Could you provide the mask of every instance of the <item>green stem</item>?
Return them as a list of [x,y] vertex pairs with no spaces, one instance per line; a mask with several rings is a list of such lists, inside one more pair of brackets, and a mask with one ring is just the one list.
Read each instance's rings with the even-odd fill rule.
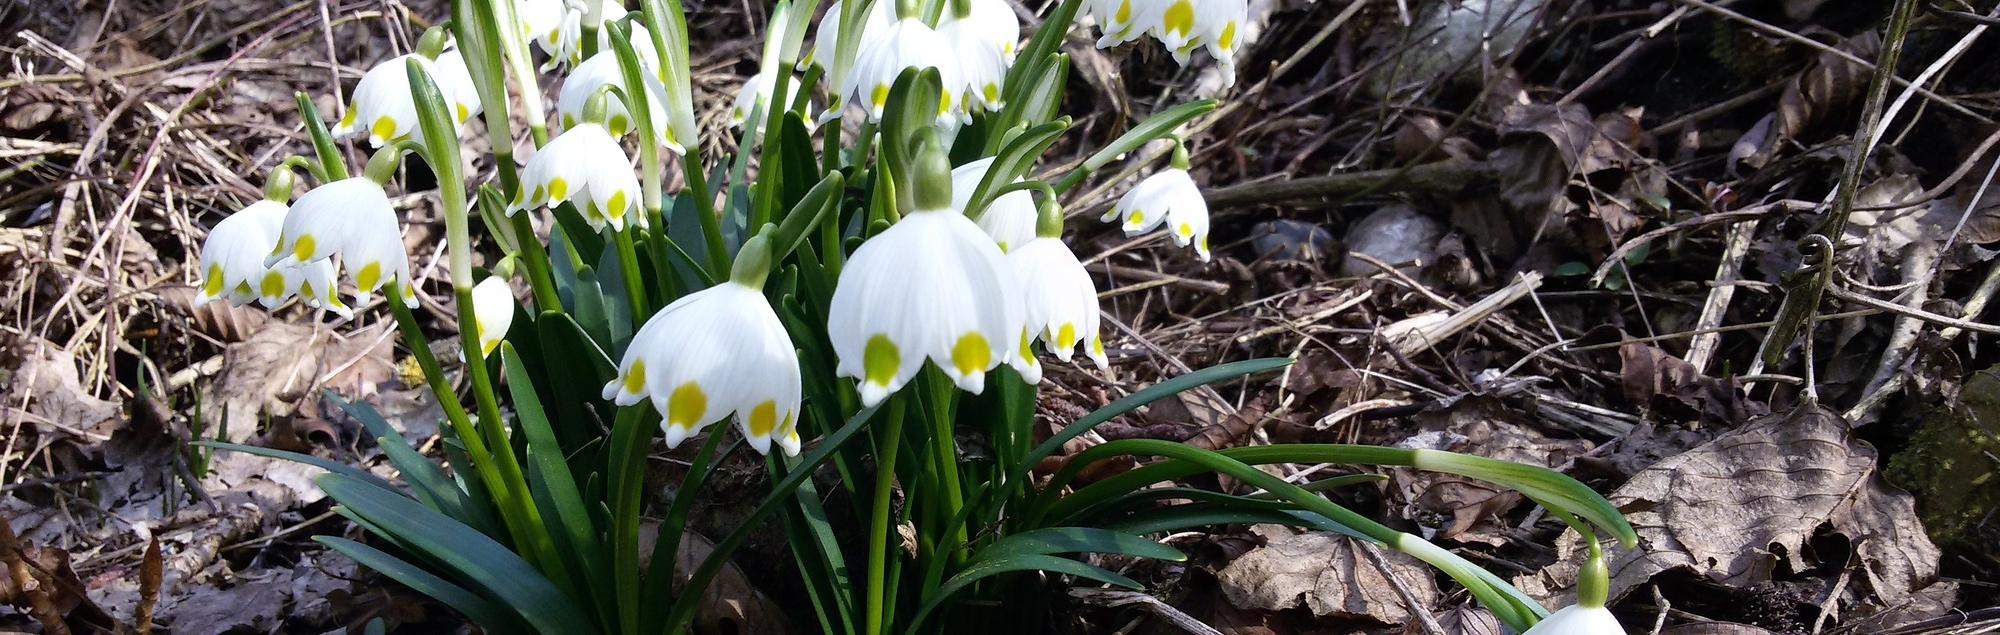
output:
[[635,325],[644,323],[651,314],[649,310],[645,286],[640,269],[632,234],[638,231],[636,225],[623,230],[615,230],[611,232],[618,256],[629,308],[631,312],[631,323]]
[[510,216],[520,244],[519,254],[527,272],[527,278],[533,295],[536,313],[562,310],[558,292],[551,273],[552,267],[547,253],[534,232],[533,224],[529,217],[533,212],[529,210],[521,210]]
[[730,269],[730,261],[720,228],[720,220],[716,214],[713,198],[697,154],[691,153],[682,157],[681,163],[687,183],[687,189],[694,198],[699,222],[706,247],[707,266],[712,278],[718,280],[726,279]]
[[[941,519],[956,519],[964,504],[958,469],[960,465],[955,439],[953,402],[957,394],[956,387],[935,365],[927,365],[925,372],[931,390],[932,444],[937,459],[944,505],[939,514]],[[962,522],[945,528],[949,532],[940,548],[949,554],[954,565],[962,562],[968,553],[961,548],[967,543],[967,530]],[[998,373],[988,373],[988,380],[1000,380]]]
[[871,509],[870,540],[868,552],[864,635],[881,635],[887,632],[884,620],[884,594],[888,553],[895,547],[889,543],[890,513],[892,506],[892,492],[905,412],[904,396],[894,395],[891,399],[884,423],[885,427],[877,438],[877,465],[873,505]]

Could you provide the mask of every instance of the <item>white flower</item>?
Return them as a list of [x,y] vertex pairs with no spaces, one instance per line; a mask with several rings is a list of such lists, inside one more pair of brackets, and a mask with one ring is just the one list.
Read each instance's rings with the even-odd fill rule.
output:
[[986,371],[1009,361],[1019,348],[1024,322],[1001,252],[990,238],[956,209],[917,210],[859,246],[841,273],[830,305],[829,336],[838,360],[837,374],[858,379],[863,404],[873,406],[906,384],[929,358],[964,391],[981,393]]
[[1041,340],[1046,350],[1066,362],[1070,360],[1074,349],[1080,344],[1085,345],[1086,353],[1100,370],[1109,367],[1099,330],[1100,318],[1096,287],[1085,268],[1066,244],[1059,237],[1037,237],[1009,253],[1007,260],[1022,291],[1025,322],[1032,336]]
[[1002,109],[1001,90],[1009,66],[1013,60],[1020,29],[1018,17],[1004,0],[971,0],[971,13],[964,18],[948,16],[942,19],[937,32],[952,44],[961,69],[962,80],[959,86],[945,85],[948,90],[959,91],[965,114],[961,119],[969,123],[970,113],[975,107],[989,111]]
[[218,222],[204,241],[200,261],[204,281],[195,301],[196,307],[223,297],[239,307],[255,299],[267,308],[275,308],[288,298],[297,295],[308,305],[331,311],[343,317],[352,315],[336,294],[335,274],[330,262],[317,262],[271,268],[263,262],[277,243],[289,206],[279,201],[261,200]]
[[1169,225],[1171,234],[1177,245],[1185,247],[1192,243],[1203,262],[1210,260],[1208,241],[1209,229],[1209,212],[1202,194],[1184,168],[1168,168],[1147,178],[1126,193],[1102,219],[1107,222],[1122,216],[1124,232],[1129,236],[1145,233],[1164,223]]
[[[563,9],[552,30],[537,32],[536,39],[538,46],[549,55],[549,59],[540,69],[546,71],[562,67],[576,67],[582,60],[582,40],[583,26],[590,21],[588,8],[571,3]],[[659,68],[658,50],[653,45],[650,33],[644,25],[634,21],[624,25],[630,34],[629,40],[642,66],[653,72]],[[623,8],[613,1],[606,9],[617,9],[617,14],[600,11],[595,27],[599,54],[611,52],[613,48],[609,29],[604,28],[604,19],[623,15]]]
[[307,192],[299,198],[285,218],[276,248],[265,258],[265,265],[276,267],[324,261],[336,253],[340,254],[347,274],[357,285],[357,302],[386,283],[399,285],[406,305],[414,307],[418,303],[409,272],[408,257],[397,216],[380,184],[363,176],[324,184]]
[[[977,223],[995,242],[1004,253],[1035,238],[1038,213],[1032,193],[1022,190],[1007,193],[993,200],[979,217]],[[962,210],[967,209],[974,191],[995,159],[988,157],[952,169],[953,207]],[[1022,182],[1019,177],[1014,182]]]
[[420,138],[416,104],[410,88],[407,63],[414,58],[428,71],[443,97],[447,100],[457,123],[461,125],[470,117],[482,111],[475,86],[459,50],[446,50],[433,61],[418,54],[403,55],[381,63],[369,70],[359,82],[341,119],[330,132],[337,137],[366,133],[371,146],[378,147],[406,138]]
[[1100,49],[1116,46],[1136,39],[1145,34],[1151,34],[1167,47],[1179,64],[1186,66],[1194,49],[1206,46],[1224,75],[1225,86],[1233,85],[1235,78],[1234,56],[1243,25],[1247,19],[1247,0],[1086,0],[1089,13],[1096,19],[1103,33],[1096,44]]
[[[797,70],[804,71],[810,63],[816,62],[828,69],[826,77],[829,86],[836,88],[843,87],[849,69],[836,67],[836,55],[840,37],[840,18],[845,0],[837,0],[827,9],[818,26],[811,54],[797,65]],[[887,31],[896,20],[892,9],[895,0],[874,0],[862,22],[861,38],[854,50],[858,52],[866,49],[867,44]],[[834,100],[826,112],[837,115],[843,97],[837,93],[830,97]]]
[[[564,81],[558,97],[558,110],[563,128],[567,129],[576,126],[583,118],[583,111],[590,97],[607,85],[617,86],[622,91],[626,89],[616,53],[607,50],[600,52],[574,68]],[[614,93],[606,93],[605,98],[606,126],[614,137],[621,137],[637,128],[624,101]],[[647,103],[655,126],[664,128],[668,121],[664,100],[654,95]],[[665,145],[664,136],[659,140]]]
[[1097,22],[1102,33],[1097,43],[1097,48],[1108,48],[1134,40],[1151,30],[1158,19],[1157,10],[1162,4],[1161,0],[1086,0],[1088,11]]
[[623,148],[602,126],[591,122],[583,122],[571,128],[551,141],[530,158],[522,172],[521,191],[508,207],[508,213],[574,201],[583,218],[597,231],[608,226],[615,230],[623,230],[629,216],[639,227],[647,224],[644,215],[636,213],[642,193],[638,179]]
[[[1247,0],[1203,0],[1202,14],[1196,18],[1203,31],[1198,38],[1216,61],[1219,69],[1223,76],[1225,88],[1233,86],[1236,78],[1234,57],[1240,38],[1242,25],[1247,21]],[[1184,67],[1187,63],[1187,52],[1176,52],[1176,59]]]
[[950,113],[959,101],[955,87],[963,85],[959,60],[947,51],[955,50],[952,43],[918,19],[905,17],[888,27],[881,36],[864,41],[854,68],[844,80],[838,93],[842,100],[852,99],[867,111],[870,121],[879,121],[893,85],[899,75],[907,68],[935,68],[946,89],[941,96],[938,111],[940,118]]
[[506,280],[497,276],[490,276],[474,286],[470,293],[478,340],[480,344],[482,357],[491,356],[506,336],[511,326],[516,306],[516,300]]
[[603,397],[628,406],[648,397],[663,417],[662,427],[669,449],[732,413],[740,430],[756,450],[767,453],[774,439],[787,455],[797,455],[800,443],[795,428],[801,400],[801,378],[796,351],[782,323],[760,290],[731,280],[681,298],[655,314],[635,334],[621,364],[618,378],[604,386]]
[[1556,612],[1538,623],[1522,635],[1624,635],[1625,631],[1610,611],[1601,606],[1588,608],[1578,605],[1572,605]]
[[[762,72],[748,78],[738,90],[730,117],[730,127],[741,128],[749,117],[761,106],[768,108],[770,100],[775,89],[775,76]],[[752,127],[760,126],[762,122],[751,122]]]
[[568,8],[564,0],[516,0],[515,5],[518,25],[523,36],[535,38],[543,47],[546,52],[560,36],[560,30]]

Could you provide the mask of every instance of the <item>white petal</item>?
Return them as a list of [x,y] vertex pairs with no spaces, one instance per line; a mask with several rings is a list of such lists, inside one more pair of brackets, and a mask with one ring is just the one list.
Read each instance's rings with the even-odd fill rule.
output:
[[490,276],[474,286],[471,292],[476,328],[482,356],[490,356],[507,334],[515,314],[516,301],[511,288],[505,279],[495,276]]
[[1522,635],[1622,635],[1626,632],[1610,612],[1602,607],[1589,608],[1574,605],[1564,608],[1544,619]]

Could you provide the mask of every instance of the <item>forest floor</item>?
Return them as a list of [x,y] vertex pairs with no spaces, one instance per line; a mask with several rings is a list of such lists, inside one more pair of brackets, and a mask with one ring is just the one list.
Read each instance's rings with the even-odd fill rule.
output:
[[[1686,634],[2000,634],[2000,330],[1985,312],[2000,284],[2000,124],[2000,6],[1961,0],[1920,1],[1908,37],[1884,44],[1892,1],[1729,0],[1256,0],[1231,89],[1203,62],[1182,70],[1156,46],[1100,51],[1076,33],[1065,112],[1077,122],[1044,165],[1073,162],[1148,114],[1201,95],[1223,100],[1185,134],[1214,218],[1214,260],[1205,264],[1157,234],[1129,239],[1097,219],[1154,159],[1115,163],[1066,197],[1073,246],[1097,278],[1114,365],[1108,372],[1051,364],[1039,414],[1055,425],[1163,378],[1222,362],[1275,355],[1297,360],[1280,376],[1190,393],[1105,424],[1087,441],[1149,436],[1213,448],[1312,440],[1447,449],[1548,466],[1596,487],[1629,515],[1643,542],[1611,554],[1613,609],[1633,632]],[[143,604],[170,633],[324,633],[387,618],[400,633],[468,630],[450,611],[321,548],[311,536],[355,532],[310,482],[315,469],[189,447],[190,439],[228,438],[373,466],[383,458],[321,390],[367,400],[420,441],[436,438],[439,413],[382,310],[333,329],[307,310],[192,306],[205,227],[259,196],[263,172],[306,146],[293,91],[314,95],[324,113],[370,64],[410,49],[412,33],[444,16],[439,0],[13,0],[0,12],[0,318],[0,561],[0,631],[47,631],[30,597],[46,597],[79,633],[130,623]],[[1430,570],[1326,534],[1240,525],[1170,537],[1192,560],[1146,573],[1159,603],[1072,592],[1049,625],[1064,633],[1174,633],[1181,614],[1228,634],[1503,632],[1471,599]],[[1563,603],[1582,547],[1528,500],[1455,477],[1392,469],[1378,486],[1340,489],[1339,502],[1442,543],[1552,605]],[[764,4],[690,0],[697,111],[706,130],[722,130],[736,89],[754,71]],[[435,201],[417,201],[406,238],[421,287],[438,288],[443,228]],[[783,552],[752,545],[741,581],[789,604]],[[730,498],[767,485],[745,468],[696,515],[699,530],[728,529]],[[1874,61],[1899,44],[1894,83],[1871,100]],[[425,296],[431,329],[455,333],[448,293]],[[1297,480],[1356,472],[1354,467],[1294,465],[1278,471]],[[1880,140],[1850,175],[1858,135]]]

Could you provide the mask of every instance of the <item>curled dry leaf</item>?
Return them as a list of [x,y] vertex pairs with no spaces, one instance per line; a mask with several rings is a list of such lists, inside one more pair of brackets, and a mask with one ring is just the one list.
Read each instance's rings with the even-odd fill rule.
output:
[[[1872,76],[1871,69],[1834,52],[1823,52],[1788,83],[1772,116],[1768,131],[1755,151],[1739,156],[1733,151],[1731,165],[1740,160],[1754,168],[1762,168],[1775,154],[1777,149],[1788,140],[1805,138],[1848,115],[1854,102],[1865,92]],[[1879,33],[1871,30],[1842,41],[1833,48],[1861,59],[1874,59],[1882,44]]]
[[1706,427],[1736,425],[1767,412],[1765,405],[1743,399],[1738,389],[1740,383],[1733,378],[1725,380],[1707,376],[1685,361],[1649,344],[1626,344],[1619,349],[1623,390],[1628,404],[1650,408],[1656,419],[1674,423],[1698,424]]
[[[1638,549],[1610,551],[1610,594],[1614,598],[1649,582],[1658,573],[1683,570],[1717,583],[1741,588],[1771,580],[1781,565],[1792,571],[1847,564],[1810,562],[1806,542],[1827,526],[1850,541],[1859,564],[1849,585],[1875,609],[1898,606],[1937,583],[1940,553],[1918,522],[1911,496],[1884,483],[1876,473],[1877,451],[1850,436],[1850,426],[1836,414],[1819,407],[1801,407],[1787,414],[1766,417],[1640,472],[1607,498],[1624,511],[1641,538]],[[1584,551],[1576,533],[1566,533],[1558,542],[1559,561],[1538,573],[1522,577],[1515,583],[1531,595],[1566,602]]]
[[1238,608],[1276,611],[1303,607],[1316,616],[1367,617],[1386,624],[1404,624],[1415,616],[1386,574],[1395,575],[1427,611],[1440,597],[1432,570],[1415,558],[1396,550],[1377,550],[1384,567],[1378,567],[1367,552],[1368,546],[1351,538],[1328,532],[1295,533],[1287,528],[1260,525],[1254,529],[1268,538],[1266,544],[1232,561],[1218,573],[1218,583],[1226,599]]

